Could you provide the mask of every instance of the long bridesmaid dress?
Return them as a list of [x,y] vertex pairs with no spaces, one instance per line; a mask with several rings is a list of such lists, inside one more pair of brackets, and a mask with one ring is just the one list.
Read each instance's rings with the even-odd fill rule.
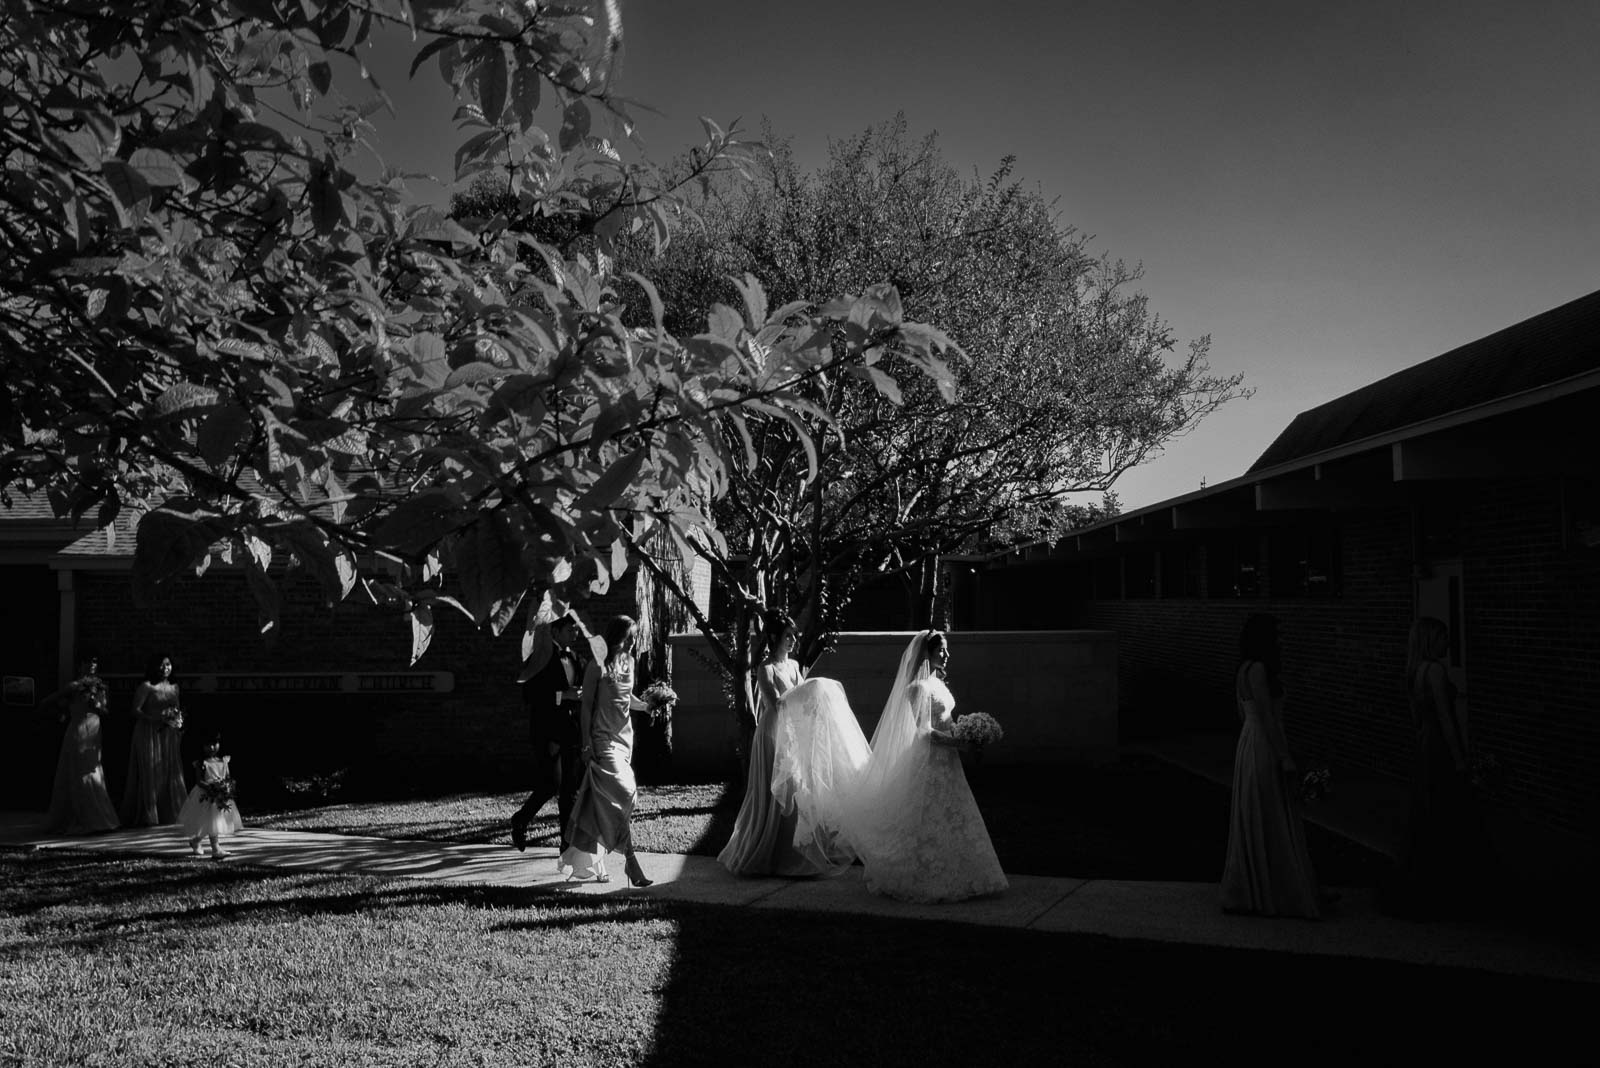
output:
[[839,873],[846,866],[831,862],[831,858],[809,855],[794,845],[798,814],[792,808],[786,812],[771,790],[776,750],[777,708],[771,694],[780,698],[802,680],[799,665],[790,658],[775,664],[762,664],[760,670],[766,674],[766,685],[759,688],[756,729],[752,741],[745,792],[732,834],[717,860],[732,874],[743,876],[778,875],[796,877]]
[[1319,893],[1305,840],[1304,828],[1272,737],[1281,735],[1281,702],[1272,699],[1264,708],[1247,696],[1246,673],[1250,665],[1244,664],[1236,679],[1236,695],[1242,727],[1236,749],[1232,789],[1229,841],[1220,892],[1223,910],[1261,915],[1320,918]]
[[48,830],[66,834],[90,834],[119,828],[119,820],[106,788],[102,762],[101,722],[97,707],[86,694],[78,693],[70,701],[68,726],[61,745],[46,825]]
[[130,750],[127,777],[120,812],[123,825],[130,827],[175,824],[187,794],[181,759],[181,728],[163,724],[161,718],[167,710],[179,706],[179,692],[176,684],[166,683],[151,686],[137,712]]

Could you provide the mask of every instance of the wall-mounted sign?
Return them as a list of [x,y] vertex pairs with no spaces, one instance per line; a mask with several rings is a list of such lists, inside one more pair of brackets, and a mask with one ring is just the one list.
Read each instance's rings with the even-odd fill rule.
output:
[[197,693],[252,693],[378,695],[391,695],[399,693],[445,693],[453,691],[454,677],[452,672],[375,672],[263,673],[214,673],[197,675],[185,683],[187,689]]

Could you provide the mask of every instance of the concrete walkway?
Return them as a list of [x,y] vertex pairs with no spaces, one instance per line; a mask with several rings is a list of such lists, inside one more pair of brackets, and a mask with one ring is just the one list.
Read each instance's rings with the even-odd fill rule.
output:
[[[656,885],[643,889],[630,888],[616,861],[610,884],[568,884],[555,870],[554,850],[531,848],[524,854],[496,845],[461,845],[248,828],[225,842],[233,857],[223,863],[281,869],[423,879],[450,885],[483,884],[588,896],[623,894],[735,907],[836,912],[913,920],[932,920],[1264,951],[1368,958],[1600,983],[1600,957],[1560,941],[1473,924],[1398,920],[1378,913],[1370,891],[1346,891],[1332,915],[1319,922],[1228,916],[1218,910],[1216,884],[1075,879],[1012,875],[1010,891],[992,898],[938,906],[911,905],[875,896],[865,890],[859,868],[830,880],[740,879],[729,875],[712,858],[663,854],[640,854],[641,863]],[[55,837],[45,834],[39,814],[0,813],[0,846],[162,857],[181,864],[210,865],[216,861],[192,858],[186,843],[173,828],[126,830],[88,837]]]

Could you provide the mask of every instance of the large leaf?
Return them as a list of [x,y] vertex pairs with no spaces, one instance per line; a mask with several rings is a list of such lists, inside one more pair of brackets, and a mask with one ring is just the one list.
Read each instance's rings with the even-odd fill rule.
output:
[[518,677],[518,682],[524,682],[544,668],[553,653],[554,646],[549,626],[559,613],[549,590],[545,588],[537,604],[530,604],[525,619],[525,627],[521,642],[522,667]]
[[169,153],[159,149],[149,148],[141,148],[134,151],[129,158],[128,164],[141,175],[148,185],[155,187],[181,186],[186,184],[187,177],[177,159]]
[[407,224],[407,236],[413,239],[431,241],[444,241],[459,247],[475,247],[478,243],[478,237],[456,221],[433,208],[424,208],[415,213]]
[[574,505],[574,510],[580,512],[608,509],[617,504],[625,493],[634,486],[648,454],[649,446],[639,446],[616,461],[580,495]]
[[498,42],[482,48],[482,56],[476,68],[476,87],[478,100],[487,121],[497,124],[505,109],[510,80],[504,48]]
[[208,558],[211,546],[231,534],[232,526],[227,518],[185,498],[175,498],[143,515],[139,520],[136,532],[134,560],[134,578],[136,591],[142,599],[149,598],[156,586],[175,576],[192,571],[199,562]]
[[525,48],[516,48],[510,90],[510,102],[518,121],[519,128],[525,131],[533,127],[540,102],[542,77],[536,66],[534,55]]
[[447,535],[471,521],[473,515],[460,505],[460,493],[447,490],[429,490],[418,495],[405,498],[378,526],[371,534],[375,547],[391,550],[408,557],[417,556],[431,548]]
[[137,225],[143,218],[149,206],[151,195],[150,186],[142,174],[126,162],[119,160],[108,160],[102,166],[102,172],[112,192],[119,220],[124,226]]
[[507,376],[508,372],[504,369],[483,361],[472,361],[453,369],[443,382],[443,388],[449,389],[461,385],[471,384]]
[[211,411],[200,425],[196,439],[197,447],[202,457],[214,468],[219,468],[232,456],[234,449],[250,427],[249,414],[239,405],[230,403],[218,407]]
[[355,586],[356,578],[355,560],[349,551],[332,544],[326,533],[309,520],[300,519],[271,528],[272,534],[284,540],[292,549],[301,562],[309,568],[322,586],[327,602],[333,604],[343,600]]
[[189,418],[207,414],[221,407],[220,393],[216,388],[184,381],[168,388],[146,407],[144,414],[147,419],[161,420],[172,418]]
[[[480,626],[494,617],[501,617],[501,629],[527,589],[529,577],[523,558],[524,536],[501,512],[489,512],[463,532],[456,548],[455,561],[462,593],[462,603],[473,620]],[[511,601],[509,613],[504,607],[507,601]]]
[[587,102],[581,98],[575,98],[566,105],[559,134],[559,144],[563,152],[568,152],[580,145],[590,132],[591,124],[591,116]]
[[417,604],[411,610],[409,615],[412,637],[411,653],[409,663],[414,666],[430,645],[434,630],[434,622],[431,608],[425,604]]
[[258,606],[258,628],[263,635],[278,628],[281,617],[282,605],[280,592],[268,573],[272,555],[270,546],[260,538],[247,534],[244,538],[246,551],[242,555],[248,586]]
[[887,399],[896,406],[903,405],[903,398],[899,385],[893,377],[876,367],[863,365],[853,365],[847,369],[852,376],[868,381]]

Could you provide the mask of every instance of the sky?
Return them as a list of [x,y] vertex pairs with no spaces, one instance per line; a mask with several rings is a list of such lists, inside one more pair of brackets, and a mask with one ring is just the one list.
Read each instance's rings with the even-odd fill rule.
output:
[[[1242,374],[1254,397],[1230,403],[1115,487],[1125,509],[1139,507],[1241,475],[1294,415],[1352,389],[1600,288],[1600,4],[1588,2],[1231,2],[1020,0],[988,5],[943,5],[896,0],[636,0],[624,1],[624,52],[616,90],[657,110],[635,115],[650,155],[665,161],[700,137],[699,115],[757,133],[765,116],[810,167],[823,162],[829,138],[850,135],[904,112],[914,136],[936,131],[944,157],[962,171],[989,174],[1007,154],[1017,156],[1016,175],[1057,203],[1061,222],[1091,236],[1090,249],[1144,268],[1140,288],[1180,341],[1210,335],[1213,371]],[[449,121],[454,106],[432,63],[406,80],[411,43],[383,40],[371,67],[396,103],[397,117],[379,121],[390,161],[448,176],[457,135]]]

